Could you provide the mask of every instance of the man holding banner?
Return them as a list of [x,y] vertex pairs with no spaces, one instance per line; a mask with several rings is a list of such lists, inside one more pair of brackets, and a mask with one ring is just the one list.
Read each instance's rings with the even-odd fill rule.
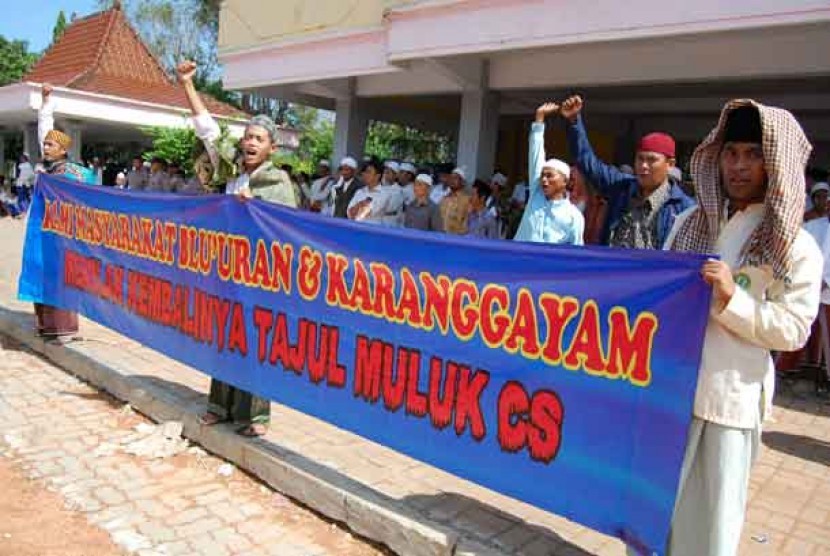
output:
[[[270,159],[277,147],[276,137],[277,129],[272,120],[263,114],[250,119],[240,143],[241,153],[236,175],[227,182],[224,193],[238,195],[242,200],[254,197],[271,202],[296,208],[296,199],[290,179],[284,171],[274,166]],[[208,426],[230,420],[243,425],[238,432],[244,436],[260,436],[265,434],[270,417],[270,401],[234,387],[217,379],[212,379],[207,412],[200,419],[201,423]],[[207,153],[212,154],[214,171],[220,167],[219,150],[214,144],[221,137],[221,130],[208,112],[192,81],[197,68],[194,62],[186,61],[178,66],[178,76],[183,85],[194,116],[193,120],[197,136],[204,142]]]
[[[51,96],[52,87],[45,83],[42,88],[42,103],[38,115],[38,132],[43,160],[44,171],[51,175],[57,175],[69,179],[86,183],[95,183],[95,175],[91,170],[70,161],[68,152],[72,143],[71,138],[63,132],[54,128],[54,117],[55,103]],[[38,333],[49,341],[55,343],[61,343],[78,332],[78,317],[76,312],[60,309],[47,304],[35,303]]]
[[717,254],[721,260],[711,260],[702,267],[703,279],[713,287],[713,302],[706,334],[694,405],[694,416],[689,435],[667,553],[673,556],[734,556],[737,552],[745,511],[751,465],[757,455],[765,408],[771,397],[769,350],[790,351],[800,348],[806,341],[817,312],[822,271],[822,256],[812,238],[800,227],[804,202],[804,170],[811,148],[799,124],[787,110],[764,106],[750,100],[733,100],[724,107],[718,124],[693,154],[691,165],[699,205],[679,216],[665,246],[670,250]]

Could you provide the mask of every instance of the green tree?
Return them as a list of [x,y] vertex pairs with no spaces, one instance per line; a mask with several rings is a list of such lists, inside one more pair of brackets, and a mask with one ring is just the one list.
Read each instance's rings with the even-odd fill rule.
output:
[[367,133],[365,153],[382,159],[393,159],[432,163],[450,161],[453,157],[454,146],[450,138],[439,133],[427,132],[410,127],[388,122],[371,121]]
[[297,119],[295,127],[300,131],[301,135],[298,153],[299,158],[308,161],[309,167],[315,167],[318,161],[322,159],[330,160],[333,153],[334,131],[334,121],[315,108],[298,105],[294,107]]
[[52,44],[56,43],[58,39],[62,36],[67,26],[67,22],[65,14],[63,10],[60,10],[53,30],[53,37]]
[[190,175],[193,170],[192,162],[199,142],[192,127],[169,127],[154,126],[142,128],[145,133],[151,137],[153,145],[151,150],[145,152],[144,157],[146,161],[156,157],[163,159],[168,162],[175,162]]
[[0,86],[2,86],[19,81],[37,60],[40,55],[28,52],[28,45],[27,41],[15,40],[10,41],[0,35]]

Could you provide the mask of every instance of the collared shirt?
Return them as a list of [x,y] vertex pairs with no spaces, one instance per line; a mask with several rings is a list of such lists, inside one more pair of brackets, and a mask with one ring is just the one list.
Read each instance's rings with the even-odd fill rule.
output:
[[443,225],[440,212],[438,205],[427,198],[422,201],[415,199],[405,205],[403,213],[404,215],[404,226],[407,228],[417,229],[427,231],[443,231]]
[[492,211],[485,207],[479,211],[472,210],[468,217],[468,226],[467,235],[477,237],[492,239],[499,239],[498,222]]
[[127,185],[129,190],[142,190],[146,187],[148,178],[147,172],[142,168],[138,170],[132,169],[127,173]]
[[395,182],[388,185],[381,185],[381,188],[388,197],[386,211],[382,222],[389,227],[402,227],[403,217],[402,213],[405,200],[402,187]]
[[824,273],[821,294],[821,304],[830,304],[830,234],[827,233],[830,228],[830,219],[826,216],[808,221],[804,224],[803,228],[815,239],[817,244],[822,251],[824,258]]
[[430,200],[437,205],[440,205],[444,198],[449,195],[451,191],[449,187],[445,187],[442,183],[437,183],[432,189],[430,193]]
[[367,186],[363,187],[356,191],[347,208],[347,212],[355,206],[367,199],[371,199],[371,203],[365,208],[358,212],[353,219],[359,221],[390,226],[387,215],[397,206],[399,195],[396,191],[391,188],[378,185],[372,189]]
[[441,217],[443,222],[445,231],[452,234],[463,235],[467,234],[467,224],[470,208],[471,196],[466,192],[459,190],[448,195],[441,201],[440,206]]
[[159,171],[157,172],[150,172],[145,190],[151,192],[169,192],[169,175],[165,172]]
[[[769,351],[794,351],[805,344],[818,308],[823,261],[815,242],[806,231],[800,230],[792,246],[792,268],[790,284],[774,279],[771,267],[738,266],[744,246],[764,218],[764,204],[754,204],[722,221],[715,251],[732,270],[736,284],[735,292],[727,305],[720,311],[713,305],[707,324],[694,404],[694,416],[725,426],[746,429],[754,428],[762,419],[762,410],[768,407],[774,381],[774,371]],[[665,244],[670,250],[677,232],[694,209],[690,209],[679,215]]]
[[626,212],[621,218],[617,226],[612,232],[610,245],[614,247],[645,249],[651,249],[660,248],[658,236],[656,215],[668,199],[670,194],[670,185],[667,180],[647,197],[633,197]]
[[519,227],[514,239],[520,241],[578,245],[583,245],[584,218],[581,212],[567,199],[548,200],[542,191],[539,180],[545,161],[544,138],[545,125],[541,123],[533,123],[531,130],[529,144],[529,174],[531,178],[529,194]]

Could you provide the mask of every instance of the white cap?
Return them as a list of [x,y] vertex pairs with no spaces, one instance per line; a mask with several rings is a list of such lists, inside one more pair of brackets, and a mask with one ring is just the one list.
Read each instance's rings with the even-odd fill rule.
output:
[[321,159],[318,163],[319,167],[320,166],[330,167],[330,163],[329,160],[325,159]]
[[400,166],[396,161],[392,160],[388,160],[384,163],[384,167],[389,169],[396,173],[400,170]]
[[824,191],[830,193],[830,185],[825,182],[817,182],[812,186],[810,193],[811,196],[815,194],[820,191]]
[[416,182],[421,182],[431,187],[433,186],[433,181],[432,177],[428,174],[418,174],[416,178],[415,179]]
[[492,176],[491,181],[491,183],[496,183],[500,186],[504,186],[507,182],[507,178],[504,174],[500,173],[496,173]]
[[464,169],[461,167],[457,167],[453,169],[451,173],[454,174],[458,175],[461,179],[466,181],[466,175]]
[[407,172],[415,176],[418,172],[417,168],[411,163],[409,162],[402,162],[399,167],[399,171],[403,172]]
[[669,169],[669,175],[675,178],[676,180],[681,181],[683,180],[683,174],[681,169],[676,166],[674,166]]
[[562,174],[563,174],[566,179],[569,179],[570,175],[570,166],[565,162],[561,160],[557,159],[551,159],[546,161],[542,168],[549,168]]
[[117,177],[116,175],[116,180],[123,179],[125,180],[126,179],[126,175],[122,172],[118,172]]
[[348,156],[341,159],[340,163],[340,167],[349,167],[357,171],[358,167],[357,161],[352,157]]

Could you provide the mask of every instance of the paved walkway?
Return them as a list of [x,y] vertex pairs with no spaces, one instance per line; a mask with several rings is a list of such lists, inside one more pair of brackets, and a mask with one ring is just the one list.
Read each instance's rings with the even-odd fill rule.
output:
[[[143,556],[182,555],[227,556],[232,554],[290,556],[380,556],[380,551],[269,489],[236,469],[228,468],[229,476],[218,473],[223,461],[197,448],[163,459],[149,459],[125,453],[124,448],[141,436],[135,427],[148,426],[148,420],[107,395],[101,393],[5,337],[0,337],[0,454],[63,497],[66,508],[84,513],[90,522],[107,531],[125,551]],[[0,536],[0,555],[6,553]]]
[[[623,544],[567,520],[480,487],[313,418],[274,403],[272,431],[260,443],[271,450],[277,460],[310,462],[315,475],[322,481],[333,480],[357,496],[370,496],[374,502],[365,509],[382,516],[400,510],[422,523],[459,535],[458,554],[467,554],[584,555],[616,556],[624,554]],[[810,395],[802,397],[786,394],[779,396],[775,422],[768,424],[764,438],[766,446],[755,468],[752,479],[749,519],[742,540],[741,555],[796,554],[830,554],[830,407]],[[70,348],[138,378],[162,386],[181,402],[195,408],[203,404],[208,385],[208,377],[87,320],[81,323],[85,340]],[[0,308],[12,309],[19,320],[32,311],[27,305],[14,301],[24,222],[0,220]],[[303,492],[291,494],[324,513],[340,510],[323,500],[303,499]],[[388,524],[377,536],[391,535]],[[269,469],[259,468],[255,472],[267,473]]]

